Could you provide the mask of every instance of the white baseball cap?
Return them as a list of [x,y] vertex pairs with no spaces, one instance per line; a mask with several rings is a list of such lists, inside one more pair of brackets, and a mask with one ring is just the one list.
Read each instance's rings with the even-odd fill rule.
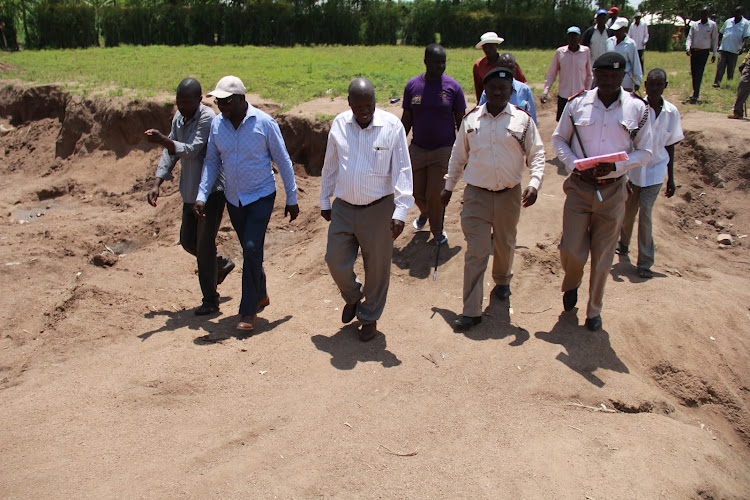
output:
[[610,30],[615,31],[627,27],[629,23],[628,19],[623,17],[618,17],[609,28]]
[[229,97],[232,95],[245,95],[245,87],[242,81],[238,77],[229,75],[231,76],[226,76],[220,79],[213,91],[207,94],[207,97],[215,97],[221,99]]
[[475,48],[480,49],[483,45],[488,44],[499,44],[503,43],[504,39],[500,37],[494,32],[487,32],[480,36],[480,40],[475,46]]

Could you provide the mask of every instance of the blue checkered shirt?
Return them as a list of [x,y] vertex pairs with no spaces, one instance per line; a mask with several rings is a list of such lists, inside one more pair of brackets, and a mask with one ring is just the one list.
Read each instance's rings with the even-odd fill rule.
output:
[[297,205],[297,188],[292,164],[278,125],[272,117],[248,103],[247,114],[236,130],[231,122],[221,114],[216,116],[211,125],[203,171],[197,199],[205,202],[210,191],[220,172],[224,173],[225,183],[224,193],[228,202],[235,206],[245,206],[276,191],[276,184],[271,162],[275,163],[284,184],[287,205]]

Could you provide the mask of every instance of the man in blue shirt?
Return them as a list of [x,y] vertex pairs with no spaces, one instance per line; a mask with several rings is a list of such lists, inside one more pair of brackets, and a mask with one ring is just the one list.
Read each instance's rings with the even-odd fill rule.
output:
[[[532,91],[528,85],[519,81],[514,78],[512,84],[512,91],[509,103],[517,106],[530,114],[536,125],[537,122],[536,110]],[[511,53],[502,53],[498,59],[497,66],[507,68],[514,72],[516,68],[516,61],[514,57]],[[486,104],[486,93],[483,91],[478,105]]]
[[194,208],[196,215],[203,216],[206,199],[217,177],[222,173],[225,179],[225,194],[229,216],[243,248],[243,258],[242,297],[239,310],[240,318],[237,329],[247,331],[253,330],[257,314],[270,303],[266,287],[266,278],[263,266],[263,255],[265,234],[275,200],[276,186],[271,160],[275,163],[282,178],[286,194],[285,217],[288,213],[292,222],[298,215],[297,188],[292,164],[276,121],[267,114],[251,106],[245,99],[245,87],[241,80],[234,76],[226,76],[217,83],[216,89],[207,95],[215,97],[221,114],[216,116],[211,125],[199,192]]
[[742,7],[738,5],[735,9],[735,16],[726,20],[719,32],[719,58],[713,87],[719,87],[726,68],[727,79],[732,81],[734,74],[734,69],[737,63],[738,55],[742,53],[746,41],[750,35],[750,21],[744,18]]

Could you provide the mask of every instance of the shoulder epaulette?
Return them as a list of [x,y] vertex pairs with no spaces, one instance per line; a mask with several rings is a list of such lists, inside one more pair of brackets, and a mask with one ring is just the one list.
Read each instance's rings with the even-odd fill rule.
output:
[[526,114],[530,117],[531,117],[531,114],[525,109],[519,106],[515,105],[514,105],[517,110],[521,111]]
[[585,88],[584,90],[582,90],[576,94],[568,98],[568,101],[570,101],[580,96],[586,92]]
[[479,105],[476,105],[476,106],[467,112],[463,117],[464,118],[465,118],[470,114],[479,108]]

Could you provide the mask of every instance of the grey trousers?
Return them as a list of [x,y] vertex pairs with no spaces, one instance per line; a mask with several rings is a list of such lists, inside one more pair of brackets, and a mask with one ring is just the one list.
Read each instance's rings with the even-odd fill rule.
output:
[[507,285],[511,282],[517,230],[521,207],[521,184],[502,192],[495,193],[467,184],[464,192],[463,207],[461,215],[461,225],[467,244],[465,256],[463,292],[463,315],[471,317],[481,316],[482,310],[484,275],[487,267],[491,246],[493,251],[492,277],[496,285]]
[[632,193],[629,194],[626,202],[625,211],[620,237],[620,245],[628,247],[633,233],[636,215],[638,215],[638,249],[637,268],[642,269],[650,269],[654,262],[655,247],[652,235],[652,210],[663,183],[658,184],[645,187],[632,185]]
[[587,318],[592,318],[601,314],[605,287],[611,267],[624,213],[627,195],[626,184],[622,176],[613,184],[598,188],[603,201],[599,201],[594,187],[572,175],[565,180],[563,187],[566,196],[563,215],[563,231],[559,248],[564,276],[561,288],[563,292],[578,288],[581,284],[585,265],[590,251],[591,261],[589,299],[587,307]]
[[[342,297],[347,304],[355,303],[364,295],[364,300],[357,309],[357,317],[364,324],[371,323],[379,319],[384,309],[389,285],[393,247],[392,235],[390,226],[395,205],[393,195],[389,195],[368,206],[356,206],[339,199],[333,201],[325,259],[332,277],[339,289]],[[354,263],[361,248],[365,274],[364,287],[354,272]]]
[[744,116],[743,107],[744,105],[750,95],[750,62],[744,66],[740,80],[737,93],[737,98],[734,107],[734,116]]
[[719,51],[719,55],[715,77],[714,84],[720,84],[726,69],[727,80],[731,80],[733,79],[735,67],[737,63],[738,54],[726,51]]

